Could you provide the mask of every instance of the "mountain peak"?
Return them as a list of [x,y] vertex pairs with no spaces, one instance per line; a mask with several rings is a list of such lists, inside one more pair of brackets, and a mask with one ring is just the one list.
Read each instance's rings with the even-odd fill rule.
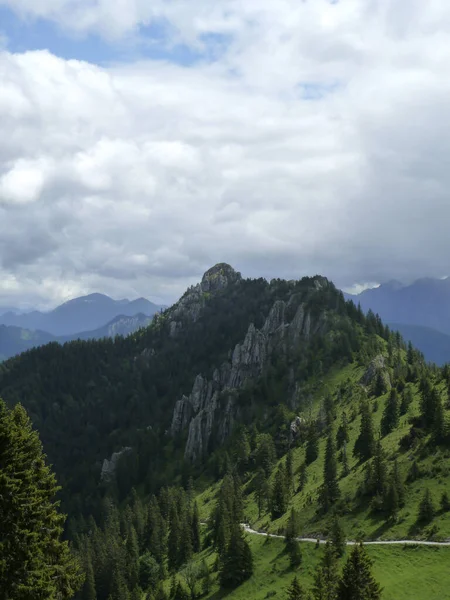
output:
[[204,292],[211,292],[223,289],[229,285],[241,280],[241,274],[233,269],[231,266],[226,263],[218,263],[206,271],[203,276],[201,284],[201,287]]

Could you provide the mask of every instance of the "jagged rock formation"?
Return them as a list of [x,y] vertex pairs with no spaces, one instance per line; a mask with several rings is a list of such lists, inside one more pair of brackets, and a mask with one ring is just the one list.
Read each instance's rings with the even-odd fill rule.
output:
[[384,356],[380,354],[375,357],[370,363],[362,377],[360,382],[363,386],[368,387],[373,386],[378,376],[381,375],[384,381],[386,389],[391,389],[391,380],[387,365],[386,360]]
[[119,451],[112,454],[110,459],[105,458],[102,465],[100,480],[104,482],[110,482],[114,477],[117,464],[121,456],[131,451],[133,449],[130,447],[126,447]]
[[[171,424],[171,434],[176,435],[188,428],[188,436],[185,449],[185,457],[189,460],[197,460],[206,452],[212,436],[215,442],[221,443],[228,437],[239,414],[238,393],[248,382],[257,380],[263,373],[275,351],[285,354],[302,344],[306,345],[312,336],[325,330],[327,321],[325,311],[314,317],[303,303],[299,303],[297,295],[292,295],[288,302],[279,300],[274,303],[261,329],[257,329],[252,322],[243,341],[237,344],[231,354],[231,359],[215,369],[211,380],[207,380],[201,375],[197,375],[190,396],[183,395],[176,403]],[[215,280],[222,286],[225,282],[221,273]]]
[[199,317],[202,310],[210,294],[215,293],[224,289],[228,286],[236,283],[241,280],[241,274],[237,272],[229,265],[225,263],[219,263],[205,272],[200,283],[189,288],[170,312],[171,321],[170,324],[170,335],[174,336],[181,326],[181,319],[186,318],[191,321],[196,321]]

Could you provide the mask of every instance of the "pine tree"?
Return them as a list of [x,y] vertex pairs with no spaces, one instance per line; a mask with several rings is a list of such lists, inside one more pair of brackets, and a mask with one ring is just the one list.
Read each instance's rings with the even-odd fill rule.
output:
[[347,444],[348,443],[344,442],[341,453],[342,459],[342,475],[340,476],[344,477],[348,476],[350,472],[350,468],[348,460],[347,451]]
[[344,555],[346,548],[346,540],[345,533],[338,518],[336,514],[333,518],[331,530],[331,542],[332,546],[338,557],[342,557]]
[[58,489],[54,475],[46,464],[38,434],[34,431],[23,407],[18,405],[10,411],[0,399],[0,582],[0,598],[19,600],[27,600],[31,598],[71,598],[84,582],[78,565],[70,553],[67,542],[61,542],[64,518],[58,511],[58,503],[54,500]]
[[309,427],[307,436],[306,449],[305,459],[307,466],[313,462],[318,458],[319,452],[319,440],[316,423],[312,422]]
[[432,394],[431,403],[432,401],[433,413],[432,428],[431,428],[434,441],[438,443],[444,440],[445,434],[445,424],[444,409],[441,397],[439,391],[434,387]]
[[197,502],[194,502],[193,506],[192,519],[192,523],[191,527],[192,531],[192,547],[194,552],[196,553],[200,551],[201,547],[200,528],[200,524],[198,508]]
[[90,554],[87,554],[85,562],[85,579],[82,591],[82,600],[96,600],[97,598],[95,583],[94,573]]
[[286,474],[287,482],[289,491],[292,492],[293,490],[293,461],[291,448],[289,448],[286,457],[286,464],[285,462]]
[[413,398],[413,393],[410,386],[406,386],[408,387],[405,387],[402,393],[401,401],[400,406],[400,413],[401,415],[405,415],[408,411],[409,408],[413,401],[414,397]]
[[431,494],[427,487],[424,492],[423,496],[419,504],[418,521],[422,523],[427,523],[431,521],[434,517],[435,511],[432,499]]
[[374,435],[373,430],[372,413],[371,413],[368,401],[364,399],[361,404],[361,417],[360,432],[354,447],[354,455],[363,461],[367,460],[373,456],[375,445]]
[[320,495],[320,501],[323,512],[327,512],[340,496],[340,492],[337,475],[337,465],[334,442],[334,433],[330,430],[327,440],[324,465],[324,480]]
[[297,539],[300,533],[299,518],[297,512],[294,508],[291,508],[290,516],[289,517],[286,528],[285,537],[286,548],[290,558],[290,564],[294,567],[300,565],[302,560],[302,557],[300,545]]
[[342,415],[341,423],[338,429],[336,437],[337,448],[340,449],[349,442],[348,420],[345,410]]
[[395,517],[398,511],[404,504],[404,485],[399,470],[397,461],[394,462],[387,486],[384,502],[385,510],[390,517]]
[[387,389],[386,383],[385,379],[381,370],[379,370],[376,375],[373,390],[374,395],[378,397],[386,393]]
[[308,480],[307,466],[306,462],[303,462],[300,467],[299,477],[299,481],[298,492],[304,491],[303,490]]
[[314,577],[313,596],[314,600],[337,600],[337,590],[339,581],[338,558],[335,548],[327,541],[321,562],[316,571]]
[[306,595],[297,578],[298,577],[294,577],[291,583],[287,589],[287,594],[286,596],[287,600],[306,600]]
[[259,468],[256,474],[254,482],[255,490],[255,497],[257,502],[258,508],[258,517],[260,518],[263,511],[267,504],[270,488],[263,468]]
[[271,507],[272,519],[276,519],[282,516],[286,511],[289,499],[289,493],[285,469],[280,465],[275,475],[271,496]]
[[379,585],[375,580],[371,572],[372,563],[365,550],[362,544],[355,545],[344,567],[341,579],[338,586],[337,600],[380,600],[382,591]]
[[203,595],[205,595],[209,594],[211,587],[212,584],[210,571],[205,559],[203,559],[201,565],[202,590]]
[[441,510],[443,513],[448,512],[450,511],[450,499],[447,492],[443,490],[440,501],[440,506]]
[[222,588],[232,588],[238,586],[251,576],[253,572],[253,557],[249,546],[244,537],[243,531],[239,524],[233,524],[228,545],[220,561],[220,583]]
[[371,462],[370,477],[369,487],[368,491],[371,495],[383,498],[386,491],[387,477],[387,468],[385,455],[380,439],[375,444],[374,456]]
[[168,565],[170,570],[177,570],[182,563],[180,555],[180,549],[182,537],[182,527],[175,506],[173,506],[171,510],[170,521],[170,527],[168,539]]
[[132,590],[137,586],[139,579],[139,548],[136,530],[132,524],[127,538],[126,545],[127,578],[128,584],[128,588]]
[[396,389],[392,388],[388,399],[386,403],[381,422],[381,432],[383,436],[387,435],[399,426],[399,408],[398,395]]

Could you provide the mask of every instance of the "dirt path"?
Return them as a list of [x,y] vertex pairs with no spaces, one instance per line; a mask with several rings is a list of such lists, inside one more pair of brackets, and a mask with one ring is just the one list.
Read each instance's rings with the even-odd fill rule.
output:
[[[450,546],[450,541],[442,542],[411,540],[377,540],[375,541],[365,541],[363,545],[412,545],[435,546]],[[243,523],[242,526],[245,531],[251,534],[280,539],[284,539],[284,536],[257,531],[253,529],[248,525]],[[317,539],[311,538],[297,538],[298,541],[302,542],[317,543]],[[347,541],[346,544],[350,546],[354,545],[358,542],[352,541]],[[327,540],[320,540],[319,544],[325,544]]]

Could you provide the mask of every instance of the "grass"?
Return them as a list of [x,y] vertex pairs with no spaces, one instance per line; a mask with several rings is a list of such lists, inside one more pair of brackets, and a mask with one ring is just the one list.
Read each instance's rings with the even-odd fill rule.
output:
[[[373,561],[373,570],[375,577],[383,588],[382,600],[444,600],[450,597],[450,547],[438,547],[366,546],[366,550]],[[302,543],[302,565],[296,570],[290,568],[283,541],[247,534],[254,558],[254,574],[250,579],[234,590],[229,592],[220,591],[217,582],[217,574],[214,574],[214,582],[210,594],[204,597],[213,600],[224,598],[232,600],[264,600],[268,598],[283,600],[286,596],[285,591],[295,574],[305,590],[311,589],[315,570],[323,553],[323,547],[317,548],[313,543]],[[199,560],[205,557],[211,568],[216,556],[210,551],[205,551],[198,555]],[[345,555],[340,562],[341,568],[346,559]]]
[[[338,426],[344,409],[349,419],[350,440],[347,450],[351,472],[347,477],[340,479],[341,498],[340,517],[348,539],[421,539],[450,540],[450,512],[442,513],[438,510],[440,496],[444,490],[450,495],[450,448],[433,446],[427,436],[411,450],[402,451],[399,442],[409,431],[411,418],[419,415],[419,393],[416,385],[412,386],[414,399],[406,414],[401,417],[398,429],[382,439],[382,445],[388,460],[388,470],[396,459],[405,482],[413,461],[419,465],[421,473],[420,478],[405,484],[405,504],[395,522],[386,523],[382,515],[377,515],[370,511],[370,498],[358,499],[357,492],[364,478],[364,467],[352,456],[353,447],[359,433],[360,419],[359,415],[358,384],[363,373],[363,368],[353,364],[328,375],[316,389],[312,405],[312,413],[318,415],[324,394],[328,391],[334,394],[343,383],[351,390],[337,400],[335,430]],[[450,547],[399,546],[366,546],[367,551],[374,562],[374,574],[384,589],[383,600],[444,600],[450,597]],[[283,598],[294,573],[289,567],[282,540],[270,539],[248,534],[255,561],[255,573],[249,581],[227,595],[230,599],[255,600],[270,598]],[[329,517],[317,515],[317,494],[323,480],[323,461],[326,440],[321,437],[319,458],[308,467],[308,481],[303,492],[293,494],[290,504],[298,510],[302,537],[326,537],[329,527]],[[291,507],[280,519],[272,521],[268,512],[259,517],[250,479],[245,482],[245,517],[254,529],[263,529],[272,533],[283,533]],[[323,551],[313,544],[302,543],[303,563],[297,574],[304,588],[311,588],[313,573]],[[437,511],[432,523],[422,526],[417,525],[418,505],[426,487],[430,490]],[[207,519],[211,512],[221,481],[201,492],[197,499],[202,520]],[[388,394],[375,399],[370,398],[375,433],[379,432],[381,419]],[[305,453],[304,444],[293,449],[294,477],[297,486],[299,468],[304,461]],[[217,583],[209,598],[222,598]]]
[[[342,504],[342,524],[349,539],[422,539],[445,540],[450,538],[450,513],[438,513],[432,523],[425,526],[418,526],[416,522],[419,503],[425,488],[429,488],[437,510],[442,492],[447,491],[450,497],[450,449],[430,447],[427,437],[413,450],[401,451],[399,445],[400,440],[409,430],[408,419],[419,414],[419,396],[416,386],[413,386],[414,400],[407,414],[401,417],[399,427],[381,441],[388,459],[388,470],[394,458],[398,461],[399,468],[405,481],[414,459],[420,464],[421,478],[405,485],[405,505],[400,511],[396,522],[386,523],[382,515],[377,515],[370,511],[370,499],[364,498],[359,502],[356,493],[364,478],[364,467],[352,456],[353,447],[359,433],[360,421],[357,396],[351,394],[341,399],[337,406],[336,430],[340,422],[340,416],[345,409],[350,420],[349,428],[350,440],[347,449],[351,473],[340,481]],[[326,536],[329,525],[328,517],[318,517],[317,512],[317,494],[323,480],[323,462],[326,440],[321,437],[319,458],[308,467],[308,481],[303,491],[292,496],[291,505],[299,511],[302,535],[310,537]],[[290,510],[280,519],[273,521],[267,512],[260,519],[250,481],[244,486],[248,491],[246,498],[246,520],[256,529],[262,529],[274,533],[283,533]],[[313,411],[318,412],[325,390],[335,390],[336,386],[346,381],[357,383],[361,377],[363,370],[355,365],[350,365],[326,377],[317,393],[313,405]],[[215,495],[220,486],[218,482],[198,496],[201,519],[207,519],[215,502]],[[374,431],[378,432],[387,395],[370,400],[373,410]],[[293,450],[294,482],[297,487],[299,469],[304,460],[305,450],[304,445]]]

